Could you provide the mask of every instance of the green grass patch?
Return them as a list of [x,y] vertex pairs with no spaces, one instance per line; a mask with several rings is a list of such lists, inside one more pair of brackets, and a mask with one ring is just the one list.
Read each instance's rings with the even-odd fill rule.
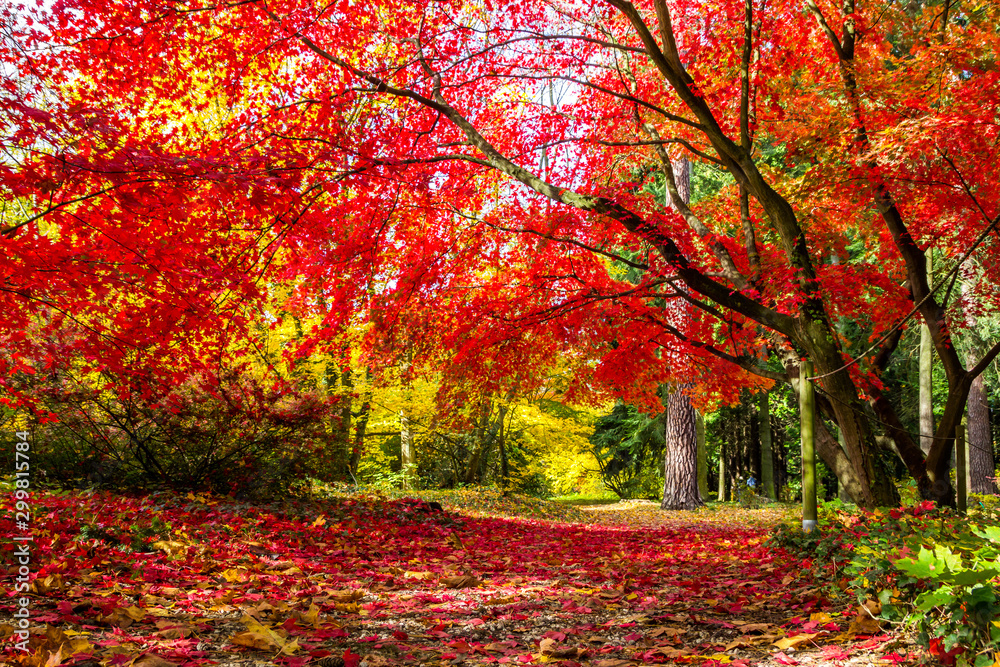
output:
[[620,500],[618,496],[614,494],[571,494],[552,498],[550,501],[566,505],[575,506],[602,505],[618,503]]

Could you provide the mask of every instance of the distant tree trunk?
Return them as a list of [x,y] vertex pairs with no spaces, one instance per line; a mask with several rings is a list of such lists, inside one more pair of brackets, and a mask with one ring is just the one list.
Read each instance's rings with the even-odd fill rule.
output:
[[[664,489],[661,509],[694,509],[704,504],[698,488],[698,453],[695,411],[683,387],[678,387],[667,399],[667,418],[664,463]],[[680,159],[673,164],[674,179],[681,199],[688,203],[690,197],[690,163],[685,159]]]
[[709,495],[708,480],[707,450],[706,446],[705,425],[703,416],[700,412],[696,412],[696,429],[698,472],[698,483],[699,493],[702,499],[706,499]]
[[[846,484],[838,479],[838,499],[843,502],[849,503],[853,503],[853,500]],[[844,439],[843,432],[838,429],[838,444],[842,447],[844,447]]]
[[719,443],[719,450],[718,455],[719,459],[718,466],[718,489],[717,500],[724,503],[726,499],[726,477],[728,473],[726,466],[725,438],[723,437]]
[[473,448],[468,461],[463,481],[467,484],[474,484],[479,478],[479,472],[483,457],[491,443],[494,431],[490,424],[490,418],[492,411],[492,401],[484,401],[480,410],[480,414],[474,425]]
[[412,488],[412,469],[415,464],[415,454],[413,445],[409,419],[404,408],[400,410],[399,414],[400,418],[400,451],[403,488],[408,489]]
[[[413,488],[413,470],[416,462],[409,417],[407,413],[408,405],[404,405],[399,411],[400,425],[400,453],[403,488],[408,489]],[[401,371],[402,381],[406,387],[406,399],[404,403],[409,404],[408,374],[413,360],[408,356],[401,364]]]
[[[925,456],[929,453],[933,442],[934,431],[933,400],[933,344],[929,328],[925,322],[920,328],[919,367],[919,417],[921,449]],[[931,258],[932,254],[929,249],[926,254],[928,277],[931,272]]]
[[357,412],[351,415],[356,419],[354,434],[348,464],[348,471],[352,478],[356,478],[361,459],[364,453],[367,431],[367,427],[371,411],[371,402],[372,394],[370,388],[370,383],[372,379],[372,368],[365,368],[365,389],[360,396],[361,404]]
[[761,448],[761,481],[763,494],[771,500],[777,500],[774,478],[774,463],[772,430],[770,425],[769,392],[765,390],[758,395],[758,415],[760,423],[759,429]]
[[[761,472],[762,464],[761,457],[760,422],[757,407],[752,400],[746,400],[744,409],[747,417],[747,435],[744,460],[746,468],[744,477],[748,480],[753,477],[754,484],[760,484],[762,477]],[[748,394],[747,399],[751,399]]]
[[348,362],[342,362],[340,380],[342,388],[339,398],[339,413],[340,419],[336,434],[336,443],[337,447],[334,473],[337,478],[344,479],[348,476],[351,455],[350,448],[350,440],[353,416],[353,395],[354,387],[352,371]]
[[698,489],[696,413],[686,394],[679,390],[670,394],[667,403],[667,416],[663,498],[660,509],[671,510],[689,510],[698,508],[704,504]]
[[[345,479],[349,464],[349,443],[352,420],[352,392],[351,371],[348,365],[344,364],[339,365],[332,357],[326,357],[324,364],[324,373],[323,382],[327,398],[336,399],[336,408],[330,421],[329,434],[326,439],[323,473],[328,481]],[[296,320],[297,329],[300,329],[299,321]]]
[[779,422],[778,428],[772,432],[772,446],[776,462],[775,471],[775,493],[779,501],[786,501],[789,499],[782,496],[782,490],[787,486],[788,469],[787,454],[785,445],[786,433],[784,425]]
[[370,397],[366,396],[362,403],[358,412],[349,464],[349,471],[352,476],[356,476],[360,462],[364,452],[366,433],[368,423],[371,409]]
[[[992,479],[995,475],[992,435],[987,393],[985,387],[984,378],[981,373],[972,382],[967,402],[967,445],[968,449],[967,470],[967,488],[970,493],[987,495],[997,493],[997,488]],[[973,368],[982,357],[982,342],[977,332],[977,318],[970,308],[966,308],[965,317],[969,330],[967,341],[966,368]],[[968,294],[970,290],[969,282],[972,278],[971,271],[963,276],[963,293]]]
[[499,447],[501,470],[501,485],[504,491],[506,491],[509,484],[509,467],[506,444],[506,429],[502,428],[500,434],[498,443]]

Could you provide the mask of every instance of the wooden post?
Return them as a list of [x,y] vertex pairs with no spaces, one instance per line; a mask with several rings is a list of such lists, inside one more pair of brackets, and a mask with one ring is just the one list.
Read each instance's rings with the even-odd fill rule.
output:
[[965,426],[959,423],[955,428],[956,475],[957,499],[957,507],[960,512],[966,513],[967,509],[967,481],[966,477],[967,463],[967,456],[965,432]]
[[804,532],[808,533],[817,529],[818,523],[816,485],[816,471],[814,437],[815,399],[812,382],[808,379],[812,372],[812,365],[809,360],[803,359],[800,368],[799,396],[800,400],[800,421],[802,473],[803,516],[802,527]]

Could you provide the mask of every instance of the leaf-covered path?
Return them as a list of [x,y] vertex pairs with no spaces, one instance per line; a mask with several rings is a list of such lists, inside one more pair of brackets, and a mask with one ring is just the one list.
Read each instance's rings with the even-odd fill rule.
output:
[[[240,665],[434,665],[537,664],[618,666],[652,664],[840,664],[862,654],[867,661],[890,650],[888,635],[845,612],[808,579],[797,576],[800,563],[762,546],[767,527],[780,517],[776,510],[664,513],[651,504],[635,503],[588,509],[586,522],[568,523],[464,515],[414,500],[353,499],[257,506],[195,496],[157,495],[133,498],[101,493],[34,497],[30,653],[13,649],[14,567],[9,569],[0,620],[6,663],[33,665],[133,665],[140,667],[205,664]],[[3,515],[5,533],[12,534],[11,516]],[[12,544],[7,543],[5,563],[11,563]]]

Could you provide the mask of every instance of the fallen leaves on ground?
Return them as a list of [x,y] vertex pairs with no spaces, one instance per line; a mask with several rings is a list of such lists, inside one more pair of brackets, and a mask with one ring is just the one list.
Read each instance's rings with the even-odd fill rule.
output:
[[[34,495],[29,653],[14,649],[14,602],[10,593],[0,607],[0,638],[6,639],[2,659],[10,664],[162,667],[205,664],[352,665],[444,665],[529,664],[631,666],[654,664],[816,664],[817,658],[836,665],[858,651],[890,650],[891,637],[877,627],[855,628],[854,608],[831,600],[810,580],[800,577],[798,563],[761,545],[767,527],[781,516],[780,508],[754,512],[728,509],[662,513],[653,503],[634,502],[579,511],[586,520],[575,523],[464,515],[412,499],[346,498],[255,506],[217,498],[160,494],[130,498],[101,492]],[[11,516],[3,515],[0,525],[11,533]]]

